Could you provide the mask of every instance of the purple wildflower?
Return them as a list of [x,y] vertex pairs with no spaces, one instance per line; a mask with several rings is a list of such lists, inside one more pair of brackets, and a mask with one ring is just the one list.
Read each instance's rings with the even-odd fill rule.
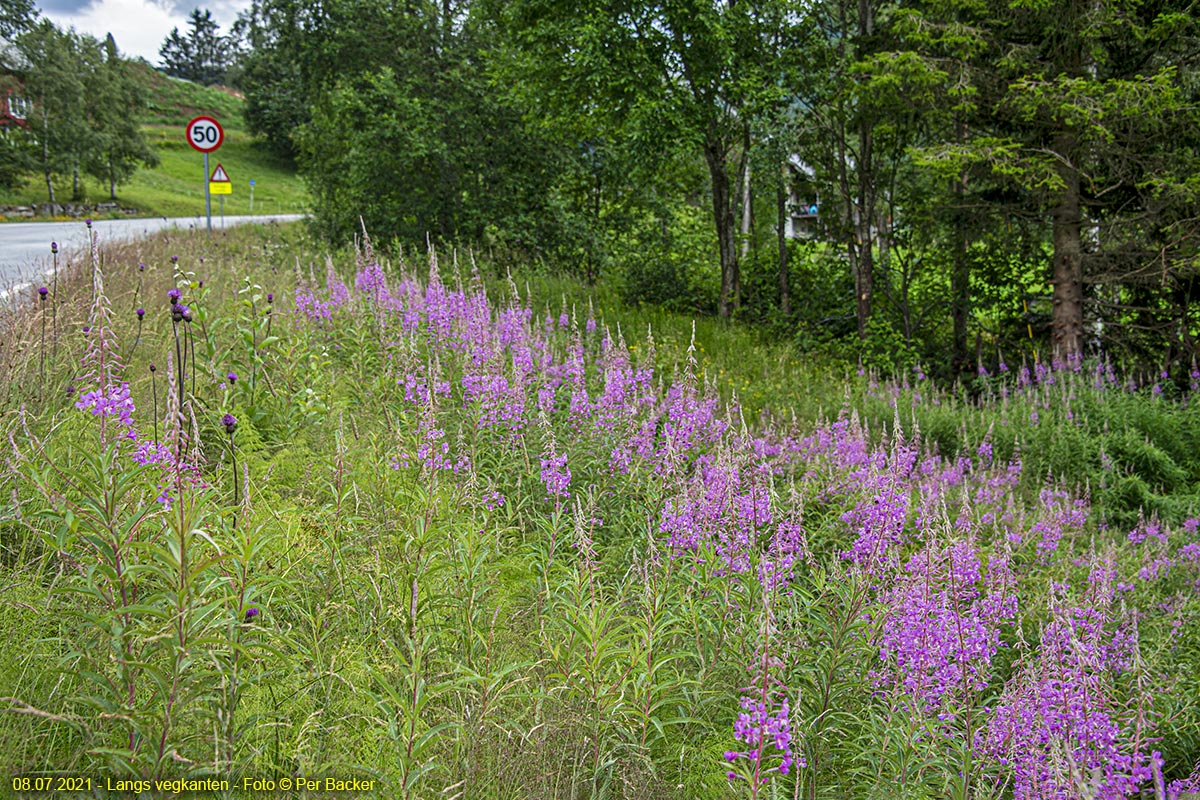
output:
[[231,413],[225,413],[222,418],[221,421],[225,428],[227,433],[231,435],[235,432],[237,424],[236,418]]
[[251,606],[246,609],[245,614],[245,621],[248,623],[252,622],[260,613],[260,609],[254,606]]
[[551,449],[547,456],[541,459],[541,478],[546,487],[548,499],[558,498],[569,499],[570,495],[569,487],[572,476],[571,471],[567,464],[567,457],[565,453],[557,454]]
[[238,375],[232,371],[227,374],[227,379],[230,384],[234,384],[238,379]]
[[38,289],[38,294],[43,301],[47,296],[49,292],[48,287],[43,286]]
[[145,308],[139,308],[135,311],[139,321],[142,320],[145,314]]

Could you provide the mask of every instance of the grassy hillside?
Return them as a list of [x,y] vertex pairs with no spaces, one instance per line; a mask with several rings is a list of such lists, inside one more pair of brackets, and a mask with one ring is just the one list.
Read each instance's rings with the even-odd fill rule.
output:
[[[135,208],[144,216],[185,216],[204,213],[204,187],[203,156],[187,146],[183,131],[188,120],[200,114],[212,116],[222,123],[226,135],[224,145],[210,156],[210,170],[221,163],[233,180],[234,194],[224,197],[225,214],[301,212],[307,205],[307,192],[293,165],[275,156],[245,132],[242,113],[243,99],[233,90],[199,85],[166,77],[144,64],[138,64],[138,76],[149,104],[143,113],[143,130],[162,162],[157,169],[140,169],[127,184],[118,187],[118,202],[122,208]],[[12,191],[0,191],[0,206],[29,206],[49,200],[43,179],[31,176],[22,187]],[[107,187],[90,178],[84,178],[84,204],[108,203]],[[71,176],[60,176],[55,181],[58,202],[70,201]],[[249,179],[255,179],[254,206],[250,207]],[[219,213],[219,198],[213,197],[213,214]]]

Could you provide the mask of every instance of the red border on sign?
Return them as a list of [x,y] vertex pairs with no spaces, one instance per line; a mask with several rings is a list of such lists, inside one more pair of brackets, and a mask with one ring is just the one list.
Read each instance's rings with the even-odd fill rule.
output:
[[[198,116],[189,121],[185,129],[185,137],[189,145],[199,152],[206,153],[215,151],[223,144],[224,134],[223,128],[218,121],[209,116]],[[218,131],[218,139],[215,145],[209,148],[201,148],[194,143],[190,134],[193,125],[202,121],[207,121],[213,123],[216,127]]]

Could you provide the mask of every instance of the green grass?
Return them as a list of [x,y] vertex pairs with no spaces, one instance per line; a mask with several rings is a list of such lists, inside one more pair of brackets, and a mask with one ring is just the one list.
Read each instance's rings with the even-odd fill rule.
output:
[[187,81],[171,78],[145,65],[138,64],[135,78],[142,85],[148,106],[143,113],[143,122],[148,124],[181,125],[196,115],[211,115],[224,124],[239,128],[243,125],[242,109],[244,104],[241,95],[232,90],[216,87],[207,87]]
[[[209,115],[221,122],[226,134],[222,148],[209,155],[210,173],[220,162],[233,181],[233,194],[224,197],[224,210],[227,215],[301,213],[307,209],[309,195],[293,164],[276,156],[244,130],[242,98],[229,90],[199,85],[167,77],[145,66],[137,77],[149,102],[143,113],[143,132],[161,161],[157,169],[138,169],[129,182],[116,188],[120,207],[137,209],[140,216],[187,216],[205,213],[203,156],[188,145],[183,135],[187,121],[198,115]],[[107,185],[90,178],[83,178],[83,201],[71,201],[71,175],[55,177],[56,199],[60,202],[81,202],[92,205],[110,202]],[[0,205],[28,206],[49,201],[44,179],[30,176],[22,186],[10,191],[0,190]],[[220,214],[220,199],[214,195],[211,203],[214,216]],[[255,179],[254,204],[251,210],[249,182]]]
[[[951,394],[909,374],[899,385],[710,319],[695,324],[696,381],[747,402],[747,432],[781,444],[780,458],[761,459],[736,418],[696,419],[699,430],[725,431],[693,451],[670,449],[612,470],[613,449],[644,429],[662,446],[670,420],[631,409],[610,428],[577,421],[570,374],[549,406],[536,408],[553,372],[524,388],[521,434],[483,424],[483,399],[466,400],[464,379],[483,368],[483,337],[463,351],[427,326],[413,330],[377,296],[357,289],[325,320],[294,312],[301,281],[312,271],[319,299],[328,250],[297,226],[246,226],[212,236],[190,231],[104,247],[102,273],[69,270],[54,295],[1,318],[8,344],[0,361],[0,436],[13,452],[0,466],[0,640],[19,642],[0,656],[0,772],[16,776],[45,768],[98,776],[213,774],[241,779],[301,775],[375,780],[358,798],[611,798],[615,800],[732,800],[739,797],[993,797],[953,790],[961,770],[982,788],[1011,782],[1007,767],[959,750],[1007,686],[1057,668],[1039,632],[1079,603],[1104,619],[1105,643],[1133,630],[1139,667],[1101,672],[1096,708],[1148,721],[1136,735],[1161,737],[1168,781],[1188,774],[1200,753],[1196,676],[1200,673],[1200,561],[1180,555],[1197,527],[1164,512],[1171,537],[1134,545],[1125,527],[1064,520],[1058,500],[1038,498],[1048,476],[1062,492],[1077,485],[1076,461],[1103,513],[1102,481],[1135,480],[1187,506],[1200,415],[1170,394],[1092,388],[1088,372],[1023,389],[1013,376],[979,381],[975,396]],[[901,565],[949,559],[951,542],[1020,596],[1020,617],[1000,627],[1006,645],[986,668],[989,685],[956,695],[944,720],[912,714],[906,697],[871,674],[897,666],[880,652],[892,587],[961,592],[941,572],[914,576]],[[514,279],[535,313],[527,342],[562,365],[578,345],[590,399],[625,380],[602,337],[620,327],[634,367],[654,366],[655,397],[684,382],[693,324],[689,316],[621,306],[614,291],[543,273]],[[728,781],[726,751],[743,749],[733,727],[749,684],[789,695],[794,745],[808,764],[754,792],[745,780]],[[114,342],[141,438],[189,447],[199,481],[130,459],[132,445],[75,405],[87,383],[78,365],[99,363],[99,341]],[[905,540],[878,575],[850,570],[842,556],[865,526],[853,520],[889,504],[895,491],[912,500],[901,517]],[[803,523],[804,556],[780,594],[750,577],[773,556],[776,531],[740,516],[758,486],[775,520]],[[693,508],[730,543],[745,529],[746,573],[725,569],[714,539],[691,551],[672,549],[660,525],[674,508]],[[551,453],[567,456],[570,503],[551,498],[542,472]],[[452,291],[470,280],[464,254],[442,253],[441,279]],[[1110,605],[1091,600],[1099,570],[1133,586]],[[462,472],[418,466],[429,442],[467,463]],[[478,259],[492,298],[511,297],[504,266]],[[327,262],[348,283],[367,255],[340,251]],[[1009,481],[1004,455],[1019,440],[1030,479]],[[175,324],[162,301],[179,287],[195,319]],[[515,379],[517,349],[496,353],[487,374]],[[187,425],[165,409],[172,386],[185,388]],[[796,411],[796,422],[757,422],[758,407]],[[399,297],[397,254],[377,252]],[[976,451],[990,429],[996,464]],[[407,390],[445,384],[427,403]],[[83,333],[113,312],[105,337]],[[424,257],[409,251],[410,272],[424,273]],[[180,341],[192,343],[179,384]],[[98,285],[109,305],[88,313]],[[175,499],[169,511],[154,500],[167,488]],[[889,440],[885,429],[899,422],[906,436]],[[853,408],[837,426],[821,421]],[[1160,576],[1156,559],[1177,558]],[[1043,531],[1062,541],[1042,549]]]

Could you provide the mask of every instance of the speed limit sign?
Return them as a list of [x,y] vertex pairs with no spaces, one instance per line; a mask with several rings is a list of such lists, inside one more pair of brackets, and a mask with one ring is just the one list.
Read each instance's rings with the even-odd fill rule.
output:
[[224,135],[223,128],[215,119],[207,116],[198,116],[189,122],[186,129],[187,142],[196,150],[203,153],[209,153],[219,148],[223,142]]

